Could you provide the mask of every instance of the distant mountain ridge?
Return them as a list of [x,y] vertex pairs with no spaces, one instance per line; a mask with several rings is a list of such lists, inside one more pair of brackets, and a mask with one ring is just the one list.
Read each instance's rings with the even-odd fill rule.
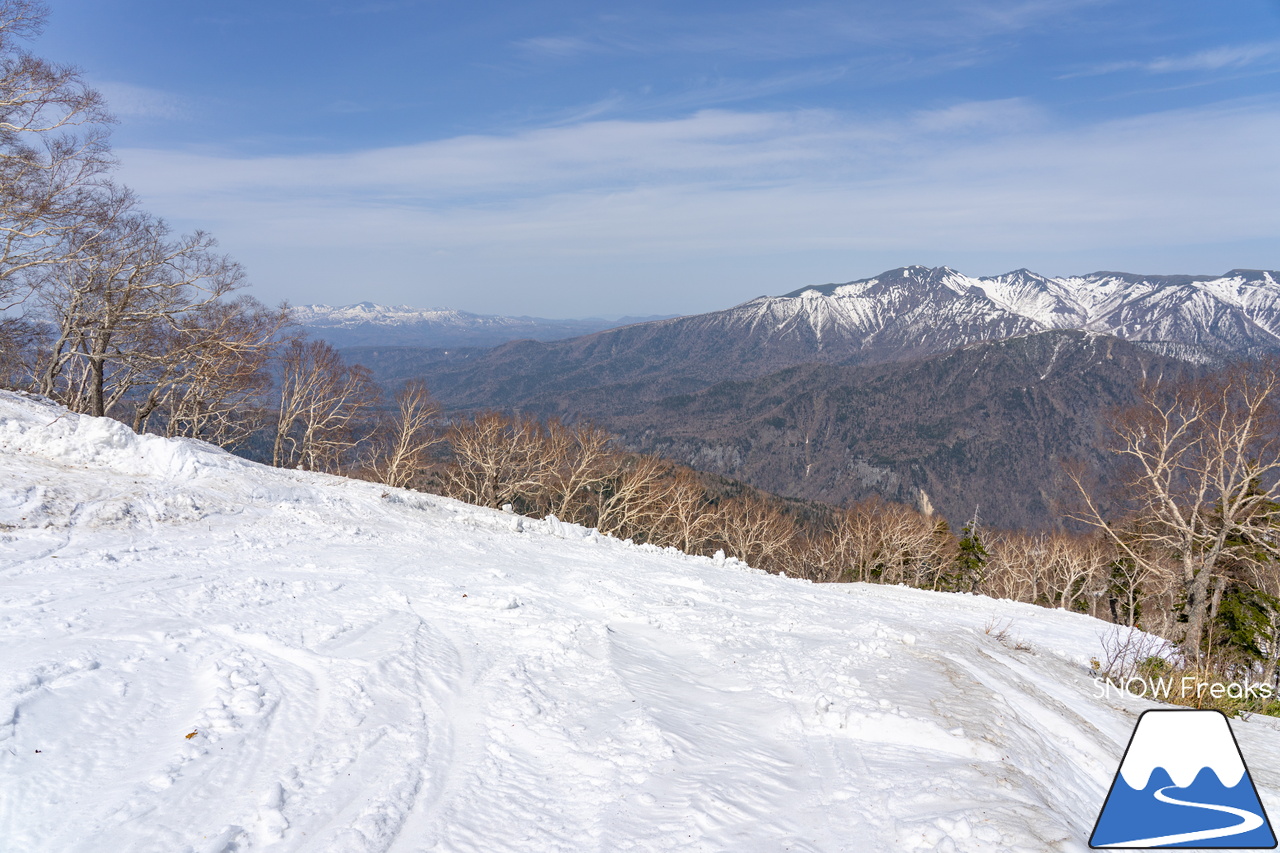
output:
[[1185,275],[1145,276],[1114,272],[1100,272],[1068,278],[1049,278],[1024,269],[996,276],[971,278],[946,267],[930,268],[916,266],[891,270],[876,277],[847,283],[803,288],[781,297],[756,300],[745,305],[771,308],[781,300],[804,300],[803,313],[865,332],[884,333],[916,319],[923,312],[938,312],[942,318],[977,320],[985,316],[993,324],[1027,325],[1026,332],[1068,328],[1108,333],[1128,340],[1165,341],[1236,351],[1253,347],[1280,349],[1280,272],[1236,269],[1218,277]]
[[[632,325],[556,342],[518,341],[460,359],[413,354],[395,352],[396,378],[421,375],[446,404],[457,407],[518,407],[558,414],[574,411],[582,394],[598,400],[598,388],[609,387],[617,412],[675,393],[688,393],[720,381],[751,379],[802,363],[877,364],[916,358],[971,344],[1058,329],[1101,332],[1204,363],[1280,350],[1280,272],[1234,270],[1222,276],[1145,276],[1108,272],[1055,280],[1023,269],[993,277],[970,278],[949,268],[912,266],[853,282],[806,287],[778,297],[761,297],[721,311]],[[378,353],[352,352],[380,374]]]
[[576,319],[555,319],[485,315],[445,308],[417,309],[407,305],[386,306],[366,301],[351,305],[337,306],[314,304],[293,307],[293,317],[311,336],[341,347],[361,346],[490,347],[515,340],[526,339],[549,341],[589,334],[606,329],[666,317],[624,317],[615,321],[598,318]]

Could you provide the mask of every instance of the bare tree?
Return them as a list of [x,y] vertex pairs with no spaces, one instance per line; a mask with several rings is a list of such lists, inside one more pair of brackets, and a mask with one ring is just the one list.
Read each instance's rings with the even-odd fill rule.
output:
[[844,547],[846,541],[841,534],[841,525],[836,524],[827,529],[820,530],[808,529],[791,542],[785,560],[787,574],[804,578],[816,582],[828,583],[840,580],[848,568],[847,552]]
[[112,166],[104,126],[111,121],[99,94],[87,86],[77,69],[47,62],[22,49],[22,42],[40,33],[47,17],[46,6],[33,0],[0,0],[0,309],[11,308],[16,297],[20,302],[24,275],[42,266],[61,262],[67,251],[77,250],[71,233],[87,236],[78,227],[99,188],[99,183]]
[[659,494],[664,513],[653,523],[657,534],[656,543],[676,548],[686,553],[697,554],[705,552],[714,526],[715,514],[704,489],[691,469],[669,466],[657,475]]
[[439,426],[440,406],[431,396],[425,384],[419,380],[407,381],[396,396],[396,410],[384,429],[381,445],[375,452],[371,467],[378,480],[387,485],[400,488],[408,487],[421,468],[425,466],[430,451],[446,439]]
[[714,540],[723,545],[728,554],[742,560],[755,568],[774,571],[786,565],[783,559],[798,532],[796,522],[754,494],[745,493],[723,501],[718,508],[714,520]]
[[38,328],[21,317],[0,317],[0,388],[18,389],[28,387],[32,373],[35,368],[33,357],[39,338]]
[[842,579],[906,584],[919,587],[934,587],[939,583],[956,550],[955,537],[943,529],[931,518],[903,505],[872,498],[858,504],[836,518],[831,547],[837,549],[847,567],[841,575]]
[[445,492],[450,496],[483,506],[496,507],[511,503],[519,512],[537,512],[545,498],[545,493],[554,465],[545,450],[545,438],[538,423],[530,419],[514,419],[495,412],[478,414],[471,422],[455,424],[447,436],[454,460],[444,475]]
[[884,552],[878,508],[882,501],[872,499],[843,512],[836,517],[830,537],[830,560],[838,567],[832,579],[856,582],[874,582],[882,577],[884,566],[882,556]]
[[145,394],[136,403],[133,420],[134,430],[146,430],[153,418],[159,417],[164,435],[198,438],[225,446],[240,442],[262,424],[262,401],[271,383],[269,367],[279,345],[281,332],[290,322],[287,306],[270,310],[248,296],[232,300],[205,304],[179,318],[175,324],[154,325],[155,334],[147,343],[156,349]]
[[230,401],[261,381],[266,355],[259,350],[277,322],[242,301],[222,304],[223,297],[243,284],[239,267],[213,252],[213,241],[202,233],[175,239],[164,222],[139,210],[131,192],[109,181],[114,164],[107,141],[107,125],[112,121],[99,94],[87,86],[79,70],[33,57],[21,44],[42,31],[48,11],[39,0],[0,0],[0,313],[6,312],[6,350],[19,332],[22,370],[30,375],[30,387],[85,413],[123,417],[131,407],[139,427],[160,411],[167,430],[224,440],[231,439]]
[[659,543],[659,526],[668,507],[659,484],[667,466],[655,458],[642,456],[619,462],[616,472],[596,494],[596,527],[600,532],[620,538]]
[[700,553],[710,528],[711,512],[704,494],[688,471],[653,457],[618,455],[616,471],[598,492],[597,526],[601,532],[619,537],[679,549],[689,553]]
[[1040,549],[1037,537],[1008,531],[996,533],[990,536],[987,544],[991,558],[986,568],[986,575],[981,591],[992,597],[1032,603],[1043,603],[1044,575],[1039,563]]
[[[75,410],[98,416],[107,415],[140,386],[152,384],[171,356],[166,341],[233,291],[243,286],[243,275],[237,264],[214,252],[215,241],[201,233],[174,239],[163,221],[134,209],[131,194],[124,190],[102,199],[96,215],[76,228],[78,251],[58,265],[44,268],[37,280],[38,316],[55,330],[40,371],[38,391],[58,398]],[[85,230],[94,233],[80,242],[78,235]]]
[[282,356],[281,383],[272,463],[279,467],[294,467],[336,473],[342,470],[344,461],[366,437],[358,434],[355,428],[361,419],[377,403],[377,389],[368,370],[361,365],[347,365],[332,346],[322,341],[305,341],[296,339],[289,342]]
[[548,455],[550,511],[556,517],[589,526],[596,526],[599,516],[599,493],[622,472],[622,456],[613,449],[613,436],[589,423],[568,427],[557,419],[552,419],[545,427],[543,453]]
[[1113,521],[1098,500],[1081,486],[1086,508],[1083,518],[1103,530],[1132,564],[1158,572],[1161,561],[1174,560],[1185,604],[1186,623],[1182,638],[1186,652],[1198,658],[1210,609],[1211,589],[1228,565],[1245,566],[1274,561],[1280,554],[1280,506],[1280,373],[1275,362],[1242,364],[1204,380],[1152,384],[1142,390],[1139,403],[1118,413],[1110,422],[1116,441],[1113,451],[1125,464],[1125,505],[1130,512],[1123,521]]
[[1083,609],[1097,616],[1108,587],[1110,570],[1115,554],[1104,542],[1096,538],[1063,533],[1033,534],[1004,532],[990,536],[988,543],[991,557],[981,591],[989,595],[1065,609]]

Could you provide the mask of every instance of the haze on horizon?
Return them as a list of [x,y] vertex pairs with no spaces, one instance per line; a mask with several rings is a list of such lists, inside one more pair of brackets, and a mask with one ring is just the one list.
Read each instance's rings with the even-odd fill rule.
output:
[[125,181],[139,191],[146,206],[183,229],[205,228],[246,267],[260,299],[343,304],[364,300],[494,314],[570,317],[695,313],[815,284],[856,279],[907,264],[947,265],[975,277],[1026,267],[1049,276],[1105,269],[1158,274],[1277,268],[1280,111],[1280,4],[1273,0],[1215,4],[1145,0],[915,0],[911,2],[703,3],[693,12],[669,1],[602,9],[588,2],[548,2],[455,8],[422,0],[284,0],[269,5],[233,0],[202,10],[154,0],[51,0],[50,25],[33,52],[82,67],[121,120],[113,137]]

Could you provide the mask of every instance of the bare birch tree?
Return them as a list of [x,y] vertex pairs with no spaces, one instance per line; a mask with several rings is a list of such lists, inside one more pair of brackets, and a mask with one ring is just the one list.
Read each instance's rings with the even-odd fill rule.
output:
[[557,419],[552,419],[545,427],[543,452],[549,456],[549,512],[559,518],[588,526],[596,526],[599,516],[598,496],[607,484],[616,479],[622,469],[622,457],[612,448],[613,436],[590,423],[568,427]]
[[[108,415],[138,387],[153,383],[173,354],[157,342],[178,333],[195,317],[244,284],[240,266],[213,251],[216,242],[202,232],[174,239],[163,221],[135,209],[129,192],[119,191],[101,199],[94,217],[84,220],[73,234],[79,248],[60,264],[44,268],[36,281],[40,317],[55,330],[39,373],[38,392],[61,400],[73,409],[97,416]],[[82,232],[93,232],[81,240]]]
[[426,464],[430,450],[445,441],[445,436],[439,426],[440,406],[431,396],[425,384],[419,380],[411,380],[405,383],[395,398],[396,408],[392,416],[385,425],[380,447],[375,452],[371,467],[378,480],[387,485],[399,488],[409,487],[418,473]]
[[322,341],[307,341],[296,339],[288,343],[282,357],[281,382],[273,451],[273,464],[279,467],[295,467],[332,473],[342,472],[345,462],[367,436],[359,435],[355,428],[377,401],[377,389],[368,370],[361,365],[347,365],[332,346]]
[[532,419],[514,419],[495,412],[478,414],[472,421],[457,424],[449,431],[448,440],[453,456],[453,464],[447,469],[444,479],[446,494],[481,506],[498,507],[511,503],[518,512],[537,512],[555,465],[545,452],[544,441],[540,426]]
[[23,42],[41,33],[47,16],[46,6],[33,0],[0,0],[0,309],[7,309],[22,298],[24,275],[40,267],[60,262],[67,251],[78,248],[69,238],[77,230],[111,165],[105,127],[111,120],[98,93],[87,86],[78,70],[37,58],[21,47]]
[[653,540],[658,544],[674,547],[686,553],[697,554],[705,552],[714,526],[715,514],[704,489],[690,469],[680,467],[674,468],[669,466],[659,477],[659,495],[664,507],[664,512],[657,522],[658,539]]
[[288,308],[268,309],[249,296],[202,305],[170,325],[155,327],[155,337],[146,343],[155,348],[154,365],[144,393],[135,404],[133,426],[138,432],[147,429],[154,418],[161,420],[160,432],[168,436],[198,438],[225,446],[243,442],[253,430],[262,426],[264,398],[271,385],[269,366],[281,342],[280,335],[290,322]]
[[699,553],[710,527],[711,513],[703,492],[693,481],[692,476],[668,463],[650,456],[619,456],[616,460],[616,473],[599,491],[597,526],[601,532],[623,538],[679,549],[689,553]]
[[933,587],[938,583],[944,570],[953,558],[956,547],[955,537],[943,531],[935,520],[903,505],[872,498],[862,502],[837,516],[830,542],[846,566],[839,576],[846,580],[906,584],[919,587]]
[[1127,560],[1156,572],[1162,560],[1176,562],[1186,622],[1182,638],[1185,652],[1198,658],[1209,612],[1212,586],[1229,564],[1254,565],[1280,558],[1280,509],[1280,373],[1275,362],[1242,364],[1206,379],[1168,384],[1155,383],[1142,390],[1139,404],[1119,412],[1110,422],[1116,441],[1112,452],[1126,464],[1124,505],[1130,512],[1123,522],[1111,519],[1095,497],[1081,486],[1086,508],[1083,518],[1107,533]]
[[714,519],[714,540],[723,545],[727,553],[757,568],[768,570],[781,568],[784,563],[783,559],[798,531],[795,521],[753,494],[745,493],[724,501],[718,506]]

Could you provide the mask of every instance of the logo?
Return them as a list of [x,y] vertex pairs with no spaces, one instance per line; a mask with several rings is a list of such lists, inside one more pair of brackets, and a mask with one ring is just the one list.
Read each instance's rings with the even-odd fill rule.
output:
[[1195,848],[1273,849],[1278,844],[1225,714],[1211,710],[1148,710],[1139,719],[1090,839],[1090,848]]

